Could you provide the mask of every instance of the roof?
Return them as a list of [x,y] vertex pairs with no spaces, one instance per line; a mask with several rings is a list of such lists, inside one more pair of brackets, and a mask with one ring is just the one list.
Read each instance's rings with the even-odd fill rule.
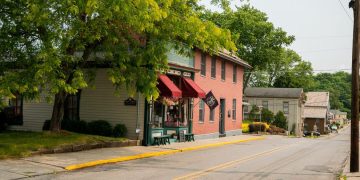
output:
[[326,119],[327,115],[327,109],[314,107],[305,107],[304,110],[304,118],[321,118]]
[[328,107],[329,103],[329,92],[307,92],[306,94],[305,92],[306,98],[305,106],[322,107]]
[[250,69],[252,68],[252,66],[248,64],[248,63],[235,55],[226,50],[221,50],[223,51],[219,51],[217,55],[222,58],[230,61]]
[[249,87],[245,89],[244,95],[247,97],[257,97],[276,98],[300,98],[303,92],[303,89],[301,88],[263,88]]
[[336,115],[347,115],[347,112],[343,112],[339,110],[333,110],[335,109],[331,110],[330,111],[330,112]]

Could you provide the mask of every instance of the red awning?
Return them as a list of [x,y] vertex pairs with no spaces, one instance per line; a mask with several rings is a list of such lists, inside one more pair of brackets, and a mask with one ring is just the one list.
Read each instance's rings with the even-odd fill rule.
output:
[[160,93],[161,96],[173,98],[178,98],[182,97],[182,93],[180,89],[169,79],[169,77],[163,74],[159,75],[157,88],[159,89]]
[[192,79],[183,77],[181,81],[181,88],[183,95],[183,97],[190,97],[201,98],[205,98],[206,94]]

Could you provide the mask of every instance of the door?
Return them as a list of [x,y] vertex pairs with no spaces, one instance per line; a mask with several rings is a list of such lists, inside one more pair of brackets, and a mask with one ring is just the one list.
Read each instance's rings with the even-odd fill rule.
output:
[[225,131],[225,99],[220,99],[220,111],[219,118],[220,116],[219,123],[219,133],[220,137],[226,136]]

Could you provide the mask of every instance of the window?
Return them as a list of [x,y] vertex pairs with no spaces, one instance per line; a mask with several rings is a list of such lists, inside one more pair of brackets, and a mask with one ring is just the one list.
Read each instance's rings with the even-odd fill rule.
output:
[[233,83],[237,83],[237,66],[235,63],[233,66]]
[[205,104],[203,100],[200,100],[199,105],[199,122],[202,122],[203,124],[204,120],[205,108]]
[[215,121],[214,120],[215,109],[211,109],[210,112],[210,116],[209,121],[211,122]]
[[217,57],[213,56],[211,62],[211,76],[212,78],[216,78],[216,58]]
[[69,120],[79,120],[79,116],[80,98],[81,90],[77,90],[79,91],[75,94],[72,94],[68,95],[65,101],[64,115],[64,119]]
[[225,61],[223,60],[221,64],[221,79],[224,80],[225,80]]
[[235,120],[236,120],[236,99],[233,99],[232,110],[232,119]]
[[283,110],[284,114],[289,114],[289,102],[283,102]]
[[262,101],[262,105],[264,109],[268,109],[268,101]]
[[5,108],[4,109],[2,113],[0,110],[0,119],[4,118],[9,125],[22,125],[23,123],[23,99],[21,95],[17,93],[16,93],[14,98],[8,100],[8,106]]
[[207,54],[203,53],[201,55],[201,70],[200,74],[204,76],[206,76],[206,55]]

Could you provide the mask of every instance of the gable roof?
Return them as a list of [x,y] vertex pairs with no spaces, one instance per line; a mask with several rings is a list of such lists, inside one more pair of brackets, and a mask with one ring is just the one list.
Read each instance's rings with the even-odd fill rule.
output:
[[306,99],[305,106],[316,107],[328,107],[329,103],[329,92],[307,92],[306,95]]
[[305,107],[304,110],[304,118],[319,118],[326,119],[327,115],[327,109],[326,109],[319,107]]
[[303,92],[303,89],[301,88],[261,88],[253,87],[249,87],[245,89],[244,94],[247,97],[255,97],[274,98],[300,98]]
[[237,56],[224,49],[224,50],[218,52],[217,55],[222,58],[232,62],[240,65],[246,68],[251,69],[252,67],[252,66],[248,64],[248,63]]
[[335,115],[347,115],[347,112],[341,112],[343,111],[332,109],[334,110],[331,110],[329,111]]

